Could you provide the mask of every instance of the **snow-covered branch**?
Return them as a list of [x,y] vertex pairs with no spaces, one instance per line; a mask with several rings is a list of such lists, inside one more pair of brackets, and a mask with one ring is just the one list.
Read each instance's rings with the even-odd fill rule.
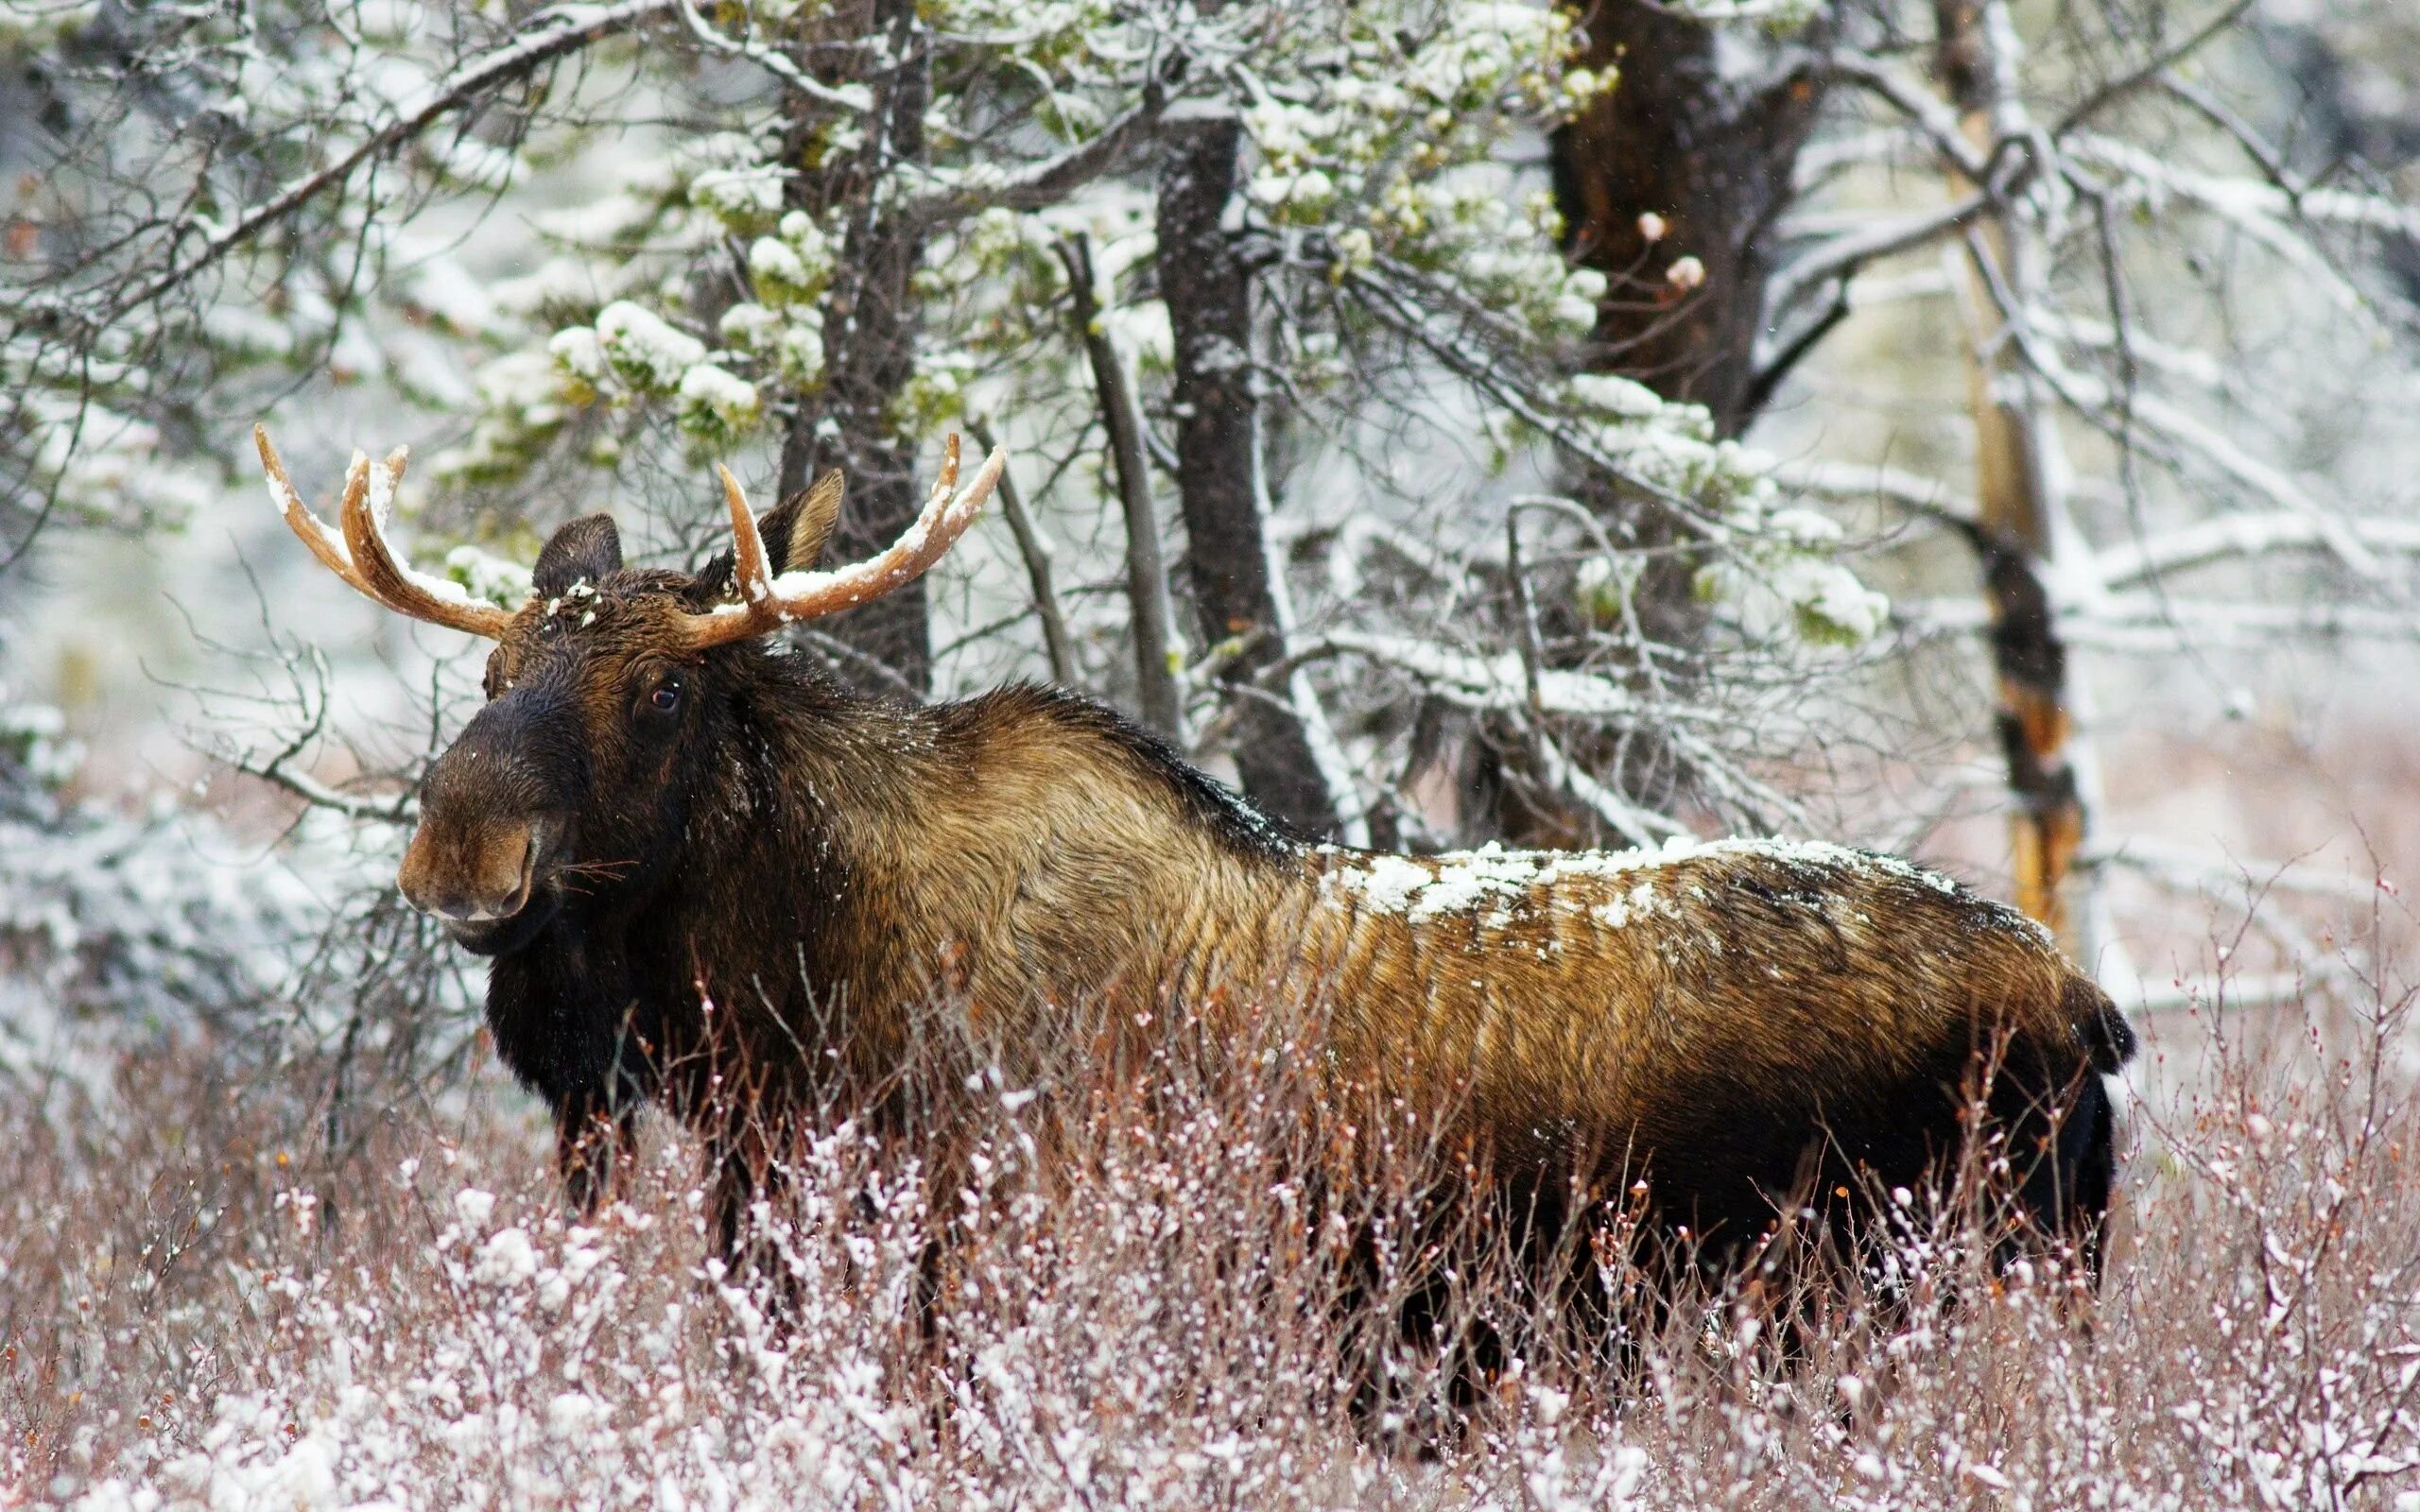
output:
[[933,181],[901,202],[900,214],[913,222],[938,222],[994,209],[1032,211],[1057,204],[1115,166],[1151,136],[1167,108],[1166,93],[1154,84],[1144,100],[1120,115],[1093,136],[1052,158],[1011,170],[987,163],[932,176]]
[[1660,502],[1693,528],[1718,535],[1720,530],[1699,502],[1651,477],[1565,420],[1530,376],[1509,362],[1491,361],[1422,307],[1413,294],[1362,269],[1344,273],[1346,286],[1365,296],[1364,307],[1383,323],[1416,343],[1426,352],[1494,402],[1616,481]]
[[[2196,600],[2130,594],[2110,597],[2087,606],[2061,605],[2055,618],[2062,637],[2076,644],[2110,650],[2169,654],[2184,644],[2209,647],[2273,644],[2281,634],[2311,639],[2349,638],[2389,643],[2420,641],[2420,609],[2394,609],[2330,601],[2292,602]],[[1986,604],[1960,599],[1903,600],[1893,605],[1893,622],[1917,634],[1974,634],[1987,631],[1993,623]]]
[[1578,799],[1611,829],[1635,845],[1651,846],[1675,836],[1690,834],[1687,827],[1672,817],[1636,804],[1591,776],[1582,765],[1572,760],[1552,737],[1541,732],[1533,747],[1544,779],[1551,785]]
[[2251,453],[2236,439],[2154,392],[2140,387],[2119,398],[2102,379],[2069,369],[2040,340],[2029,339],[2020,329],[2017,336],[2028,360],[2066,404],[2115,433],[2137,426],[2168,443],[2168,458],[2177,470],[2213,472],[2260,496],[2273,507],[2302,519],[2343,566],[2363,578],[2377,582],[2386,575],[2382,561],[2340,513],[2318,502],[2290,474]]
[[[1465,709],[1527,712],[1531,706],[1528,671],[1516,650],[1485,657],[1407,636],[1376,634],[1339,628],[1307,638],[1289,660],[1297,665],[1345,655],[1359,658],[1410,676],[1426,691]],[[1646,709],[1634,692],[1613,680],[1582,672],[1542,667],[1537,673],[1537,709],[1546,713],[1620,721],[1640,719]]]
[[[626,0],[614,5],[564,5],[539,11],[525,24],[513,41],[458,68],[429,88],[422,98],[399,108],[395,118],[327,165],[293,180],[267,199],[238,213],[175,266],[107,300],[101,311],[86,317],[95,327],[108,326],[176,291],[324,193],[349,181],[362,167],[417,138],[445,118],[478,103],[498,87],[524,79],[548,65],[605,39],[630,30],[674,9],[679,0]],[[70,304],[53,302],[48,309],[74,321],[80,315]]]
[[407,792],[380,799],[337,790],[288,765],[295,751],[285,750],[263,761],[240,756],[230,761],[233,769],[280,788],[313,808],[330,811],[353,819],[394,825],[407,825],[415,822],[418,807],[415,796]]
[[2420,523],[2394,519],[2338,517],[2329,529],[2308,515],[2297,512],[2272,511],[2223,515],[2166,533],[2110,546],[2100,553],[2096,563],[2105,585],[2114,590],[2217,562],[2293,551],[2335,551],[2334,532],[2341,532],[2376,555],[2420,555]]
[[2219,890],[2235,893],[2284,891],[2335,899],[2360,904],[2375,900],[2377,877],[2349,878],[2322,876],[2308,867],[2270,860],[2251,859],[2140,835],[2120,835],[2089,842],[2079,854],[2078,866],[2120,868],[2160,877],[2167,882],[2199,891]]
[[774,76],[786,87],[820,105],[855,116],[862,116],[873,107],[870,92],[861,84],[832,85],[812,77],[783,50],[751,39],[732,36],[717,28],[698,8],[694,0],[680,0],[677,10],[693,35],[711,50],[748,60]]
[[2115,176],[2110,183],[2086,185],[2125,207],[2153,213],[2171,201],[2195,208],[2237,228],[2297,271],[2342,311],[2368,312],[2373,302],[2337,262],[2302,233],[2303,227],[2334,226],[2347,230],[2420,236],[2420,209],[2379,196],[2335,188],[2291,192],[2259,180],[2208,174],[2183,167],[2146,148],[2095,133],[2077,132],[2066,143],[2069,154],[2080,163],[2097,165]]
[[1979,517],[1973,500],[1959,495],[1936,478],[1879,464],[1828,462],[1816,457],[1776,461],[1772,475],[1784,490],[1843,502],[1860,502],[1877,498],[1908,511],[1962,526],[1971,525]]

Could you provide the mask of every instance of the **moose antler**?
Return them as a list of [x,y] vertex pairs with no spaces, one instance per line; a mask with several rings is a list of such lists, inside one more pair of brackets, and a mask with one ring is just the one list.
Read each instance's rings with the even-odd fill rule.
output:
[[735,545],[734,579],[738,602],[688,617],[688,644],[701,649],[766,633],[786,623],[831,614],[868,602],[914,579],[931,567],[967,529],[996,485],[1007,464],[1006,448],[996,446],[964,490],[959,491],[959,439],[954,433],[947,438],[942,464],[924,510],[891,546],[877,556],[836,570],[771,574],[752,511],[741,487],[727,469],[718,469],[731,516]]
[[513,617],[511,611],[473,599],[457,585],[417,574],[399,561],[385,541],[378,518],[403,478],[408,449],[397,448],[384,460],[385,489],[373,490],[370,458],[356,452],[349,469],[340,505],[341,532],[320,519],[302,503],[265,429],[255,425],[255,439],[274,502],[292,531],[322,564],[371,600],[407,616],[492,639],[499,638]]
[[[873,558],[827,572],[771,573],[752,511],[738,482],[726,468],[717,468],[732,518],[737,602],[687,617],[686,644],[700,650],[766,633],[788,623],[838,612],[879,597],[927,571],[969,526],[995,487],[1006,466],[1007,451],[996,446],[963,491],[957,489],[960,442],[954,433],[946,439],[944,459],[925,509],[890,548]],[[340,530],[324,523],[302,502],[265,430],[256,424],[255,438],[274,501],[292,531],[322,564],[367,597],[408,616],[496,640],[513,619],[512,611],[475,600],[453,583],[424,576],[401,562],[384,540],[379,519],[404,474],[408,451],[399,448],[384,460],[385,488],[374,490],[369,458],[357,452],[349,470],[340,506]]]

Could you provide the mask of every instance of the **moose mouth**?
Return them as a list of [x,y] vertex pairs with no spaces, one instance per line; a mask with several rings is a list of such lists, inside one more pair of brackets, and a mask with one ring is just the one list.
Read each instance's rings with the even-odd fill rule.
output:
[[456,945],[477,955],[494,956],[510,954],[527,946],[554,917],[561,905],[560,896],[551,889],[534,889],[521,908],[510,916],[482,920],[443,919],[442,928]]

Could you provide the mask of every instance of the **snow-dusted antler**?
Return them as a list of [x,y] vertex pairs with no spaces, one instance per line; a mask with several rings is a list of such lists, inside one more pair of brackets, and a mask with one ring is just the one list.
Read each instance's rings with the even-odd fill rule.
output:
[[[341,532],[320,519],[302,503],[265,429],[255,425],[255,439],[274,501],[290,528],[320,561],[358,592],[389,609],[407,616],[492,639],[499,638],[513,617],[510,610],[475,600],[454,584],[425,577],[399,562],[383,538],[373,502],[369,457],[356,452],[349,469],[340,505]],[[408,450],[399,447],[385,459],[386,485],[378,500],[389,499],[402,480]]]
[[836,570],[797,572],[772,576],[752,511],[741,488],[726,468],[718,470],[732,518],[737,602],[689,617],[689,644],[700,649],[767,633],[787,623],[827,615],[866,603],[909,582],[931,567],[970,525],[1006,468],[1007,449],[996,446],[963,491],[957,489],[960,439],[954,434],[947,438],[943,462],[925,509],[892,545],[877,556]]

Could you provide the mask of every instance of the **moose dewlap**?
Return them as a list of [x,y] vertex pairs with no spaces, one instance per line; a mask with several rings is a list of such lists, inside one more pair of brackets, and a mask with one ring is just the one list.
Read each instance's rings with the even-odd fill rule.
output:
[[2106,998],[2028,919],[1903,861],[1832,846],[1731,840],[1619,853],[1507,853],[1416,858],[1317,846],[1284,832],[1107,708],[1058,690],[1024,685],[921,708],[866,697],[762,637],[785,625],[858,605],[925,572],[968,526],[1006,464],[997,451],[961,490],[955,437],[924,515],[884,554],[831,571],[817,566],[842,503],[838,473],[757,518],[725,472],[734,546],[695,575],[626,567],[613,522],[596,515],[562,526],[539,553],[529,601],[508,611],[416,574],[385,544],[380,517],[404,464],[354,458],[335,529],[305,508],[262,435],[273,500],[308,549],[356,589],[403,613],[493,639],[484,706],[429,770],[400,886],[466,948],[492,957],[487,1014],[502,1058],[555,1109],[564,1179],[587,1204],[644,1103],[660,1099],[707,1141],[718,1242],[733,1251],[768,1164],[765,1133],[890,1085],[938,1002],[1011,1057],[1046,1065],[1054,1056],[1227,1013],[1298,1011],[1299,1074],[1334,1090],[1401,1097],[1450,1123],[1460,1150],[1492,1173],[1546,1186],[1645,1182],[1660,1213],[1701,1233],[1752,1236],[1802,1180],[1912,1183],[1959,1149],[1972,1077],[1987,1062],[2021,1205],[2090,1258],[2111,1185],[2112,1110],[2099,1078],[2129,1057],[2133,1039]]

